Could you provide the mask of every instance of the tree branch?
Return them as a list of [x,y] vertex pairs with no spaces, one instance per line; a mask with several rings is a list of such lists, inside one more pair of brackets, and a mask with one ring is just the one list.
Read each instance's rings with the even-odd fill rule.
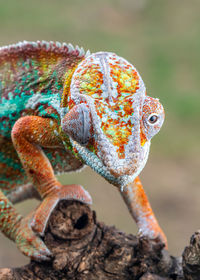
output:
[[4,280],[47,279],[63,279],[84,280],[88,279],[93,280],[99,279],[132,280],[136,279],[145,280],[165,280],[174,279],[178,280],[187,279],[200,279],[200,232],[195,233],[191,240],[190,246],[185,248],[183,256],[183,269],[180,259],[169,255],[167,251],[163,249],[164,244],[144,238],[141,238],[118,231],[115,227],[109,227],[100,222],[96,221],[96,214],[87,206],[79,202],[73,201],[61,201],[53,212],[49,220],[45,234],[44,241],[55,257],[49,262],[38,263],[34,261],[24,267],[11,269],[5,268],[0,270],[0,279]]

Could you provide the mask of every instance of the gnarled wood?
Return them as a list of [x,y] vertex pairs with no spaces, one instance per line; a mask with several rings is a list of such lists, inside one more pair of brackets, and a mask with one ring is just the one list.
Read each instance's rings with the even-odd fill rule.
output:
[[[190,246],[185,249],[183,256],[183,270],[180,260],[169,255],[167,251],[163,249],[163,244],[145,238],[141,238],[118,231],[115,227],[109,227],[100,222],[96,221],[96,214],[88,206],[76,201],[61,201],[51,215],[45,234],[44,239],[45,243],[52,252],[54,256],[53,261],[38,263],[33,261],[29,264],[23,267],[10,269],[5,268],[0,270],[0,279],[7,280],[26,279],[63,279],[84,280],[88,279],[93,280],[101,279],[130,280],[138,279],[143,280],[196,279],[200,279],[200,232],[197,232],[192,238]],[[184,270],[185,276],[182,275]]]

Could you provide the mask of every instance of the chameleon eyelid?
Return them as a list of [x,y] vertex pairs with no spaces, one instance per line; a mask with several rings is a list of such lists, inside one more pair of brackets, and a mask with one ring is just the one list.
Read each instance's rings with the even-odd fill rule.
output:
[[[153,114],[150,114],[147,120],[149,125],[153,126],[154,125],[158,122],[159,118],[159,114],[155,113],[151,113]],[[156,116],[157,118],[157,119],[154,123],[150,122],[150,118],[153,116]]]

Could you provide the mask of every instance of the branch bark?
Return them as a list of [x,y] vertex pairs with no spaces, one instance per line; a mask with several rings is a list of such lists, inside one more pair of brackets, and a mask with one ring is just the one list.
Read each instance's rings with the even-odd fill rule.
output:
[[23,267],[10,269],[6,268],[0,270],[0,279],[4,280],[51,279],[84,280],[88,279],[93,280],[101,279],[130,280],[138,279],[143,280],[167,280],[200,279],[200,232],[195,233],[191,239],[190,246],[185,248],[183,255],[183,266],[180,259],[169,255],[168,251],[163,249],[163,244],[145,238],[141,238],[118,231],[115,227],[110,227],[100,222],[96,221],[96,214],[88,206],[76,201],[61,201],[53,212],[49,220],[45,234],[44,241],[48,247],[53,253],[54,257],[52,261],[39,263],[32,261],[27,265]]

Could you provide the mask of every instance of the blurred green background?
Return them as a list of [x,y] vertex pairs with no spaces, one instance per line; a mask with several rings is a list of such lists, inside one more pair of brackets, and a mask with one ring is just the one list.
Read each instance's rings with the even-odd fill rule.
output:
[[[91,52],[102,51],[112,51],[125,58],[135,65],[146,84],[149,95],[160,98],[165,108],[166,118],[164,125],[159,134],[153,139],[150,156],[147,165],[141,175],[144,186],[160,224],[168,237],[170,254],[180,255],[184,247],[189,241],[191,234],[200,227],[200,190],[199,186],[200,176],[200,147],[199,143],[200,135],[200,96],[199,92],[200,80],[199,76],[200,60],[200,0],[170,0],[166,1],[156,0],[71,0],[53,0],[0,0],[0,45],[5,45],[23,40],[48,40],[70,42],[91,50]],[[111,225],[115,225],[121,230],[130,233],[136,233],[137,229],[116,189],[110,185],[88,168],[81,173],[61,176],[61,182],[77,183],[81,184],[87,188],[91,194],[94,202],[93,207],[97,212],[97,218]],[[13,243],[0,234],[0,267],[18,266],[27,263],[28,259],[22,256]],[[37,201],[28,201],[17,206],[18,210],[25,213],[37,205]]]

